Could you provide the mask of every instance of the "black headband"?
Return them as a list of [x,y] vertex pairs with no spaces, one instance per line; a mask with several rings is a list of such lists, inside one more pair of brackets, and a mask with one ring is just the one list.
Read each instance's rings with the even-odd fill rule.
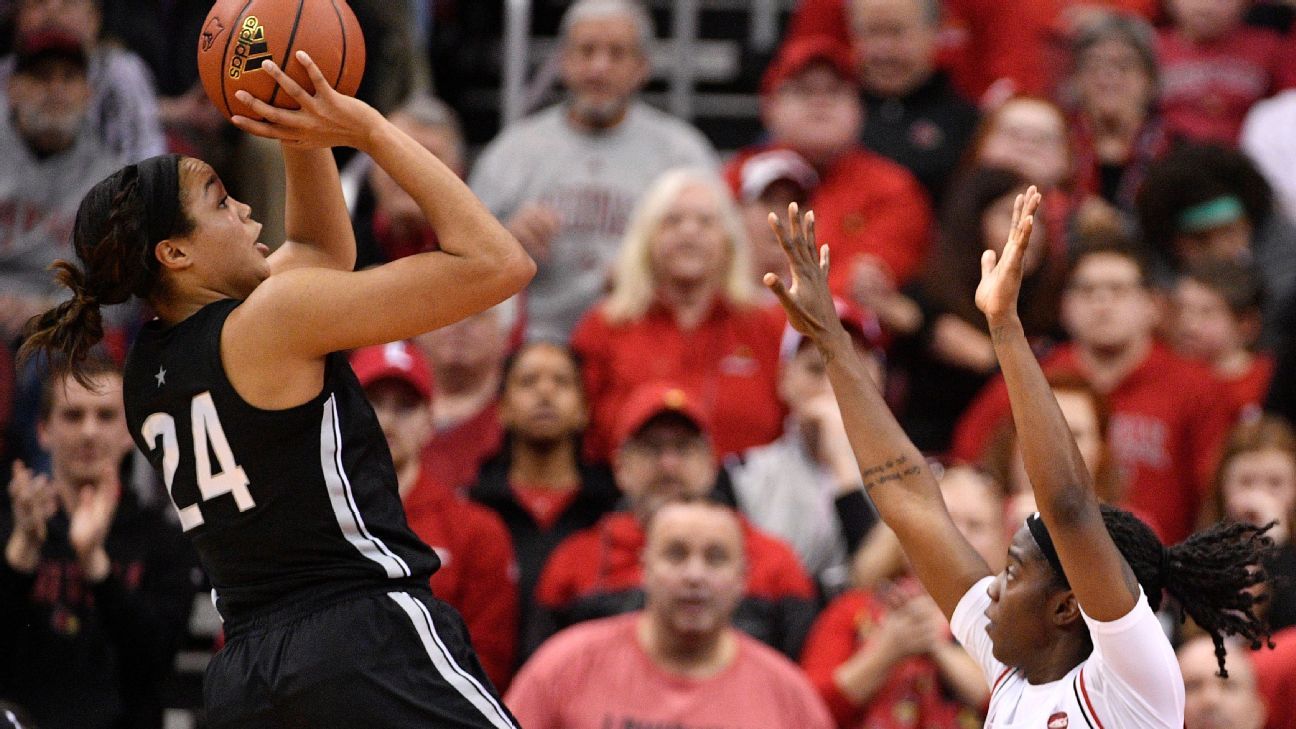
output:
[[1035,512],[1026,518],[1026,525],[1040,550],[1058,575],[1066,581],[1066,576],[1055,547],[1046,526],[1040,517],[1039,512]]
[[138,189],[143,203],[144,225],[150,251],[159,242],[172,235],[181,212],[179,172],[180,155],[170,154],[152,157],[134,165],[138,174]]

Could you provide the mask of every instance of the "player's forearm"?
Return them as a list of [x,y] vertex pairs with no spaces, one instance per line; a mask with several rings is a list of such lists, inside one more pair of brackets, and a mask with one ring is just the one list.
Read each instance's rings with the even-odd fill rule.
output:
[[340,183],[338,170],[331,149],[296,149],[283,144],[286,184],[285,227],[287,239],[295,244],[312,248],[318,254],[320,266],[350,271],[355,265],[356,244]]
[[936,482],[922,456],[891,413],[844,330],[838,324],[839,336],[824,337],[822,346],[829,375],[859,467],[865,493],[870,496],[881,518],[896,534],[917,576],[948,618],[969,586],[990,572],[987,565],[952,522]]
[[534,271],[534,264],[519,243],[486,208],[463,181],[426,149],[388,122],[374,132],[370,153],[376,163],[413,197],[436,234],[442,251],[453,256],[481,260],[489,272],[513,272],[520,281],[518,290],[529,280]]
[[889,523],[913,506],[913,497],[919,496],[940,501],[937,485],[924,465],[923,457],[894,418],[846,333],[842,330],[839,335],[832,335],[828,344],[822,347],[826,359],[829,378],[836,395],[865,491],[873,500],[882,518]]
[[1011,402],[1014,425],[1026,472],[1033,489],[1040,512],[1050,524],[1064,523],[1079,517],[1083,511],[1097,508],[1090,475],[1045,376],[1026,339],[1020,320],[1015,318],[990,324],[992,339]]

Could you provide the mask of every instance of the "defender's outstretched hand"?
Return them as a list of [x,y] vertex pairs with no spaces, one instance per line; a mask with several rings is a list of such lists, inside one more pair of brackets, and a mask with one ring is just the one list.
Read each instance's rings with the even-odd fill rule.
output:
[[261,66],[301,108],[297,110],[280,109],[256,98],[244,90],[236,92],[237,98],[255,111],[265,121],[259,121],[236,115],[230,120],[239,128],[251,134],[278,140],[288,145],[304,148],[322,148],[346,146],[364,150],[373,130],[382,120],[382,115],[362,101],[338,92],[333,88],[315,63],[305,51],[297,51],[295,58],[306,69],[315,93],[307,92],[275,63],[268,61]]
[[793,203],[789,205],[787,225],[774,213],[769,214],[769,222],[788,260],[792,281],[786,286],[777,274],[766,273],[762,281],[776,295],[786,312],[793,327],[823,348],[828,337],[838,332],[844,334],[828,284],[830,259],[828,246],[816,247],[813,210],[802,215],[797,204]]
[[894,530],[918,577],[948,618],[969,588],[990,573],[987,565],[950,519],[937,484],[922,455],[896,421],[863,360],[842,325],[828,282],[829,248],[816,245],[813,212],[802,214],[796,203],[791,204],[786,223],[771,213],[769,222],[789,262],[790,285],[773,273],[765,273],[764,284],[777,296],[793,327],[813,341],[823,356],[828,377],[854,460],[850,469],[843,467],[839,478],[866,493],[884,522]]
[[1036,187],[1032,186],[1023,194],[1019,194],[1015,200],[1011,229],[1000,260],[996,261],[996,254],[992,249],[982,253],[981,264],[982,277],[975,294],[975,304],[986,316],[990,326],[1017,317],[1017,301],[1022,281],[1024,255],[1030,240],[1036,211],[1041,200],[1041,196]]

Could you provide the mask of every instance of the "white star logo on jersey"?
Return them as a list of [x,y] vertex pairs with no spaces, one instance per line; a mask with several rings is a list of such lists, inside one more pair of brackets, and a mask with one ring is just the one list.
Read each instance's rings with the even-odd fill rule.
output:
[[159,372],[154,376],[157,381],[157,386],[160,388],[165,385],[166,371],[164,367],[160,367]]

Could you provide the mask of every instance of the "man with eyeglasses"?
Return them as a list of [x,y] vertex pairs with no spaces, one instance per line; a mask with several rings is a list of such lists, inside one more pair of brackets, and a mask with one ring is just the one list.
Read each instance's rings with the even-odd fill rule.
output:
[[[704,501],[716,498],[718,482],[728,482],[715,458],[708,434],[708,419],[695,394],[665,383],[652,383],[629,395],[617,420],[614,477],[625,498],[626,510],[609,514],[592,527],[567,538],[557,547],[543,570],[535,593],[541,640],[561,629],[582,621],[630,612],[644,607],[642,555],[645,543],[645,526],[666,503]],[[790,547],[742,520],[742,529],[748,566],[746,590],[733,616],[733,625],[796,659],[814,617],[816,604],[813,584]]]
[[[1076,255],[1062,300],[1062,323],[1073,341],[1056,349],[1041,361],[1046,374],[1077,373],[1108,399],[1111,415],[1108,442],[1124,485],[1123,505],[1141,515],[1165,543],[1174,544],[1189,535],[1209,494],[1219,448],[1239,409],[1209,369],[1176,354],[1154,337],[1159,317],[1158,301],[1146,278],[1144,263],[1137,250],[1122,240],[1093,241]],[[954,456],[976,462],[1010,415],[1006,388],[1001,378],[992,381],[971,405],[955,431]]]

